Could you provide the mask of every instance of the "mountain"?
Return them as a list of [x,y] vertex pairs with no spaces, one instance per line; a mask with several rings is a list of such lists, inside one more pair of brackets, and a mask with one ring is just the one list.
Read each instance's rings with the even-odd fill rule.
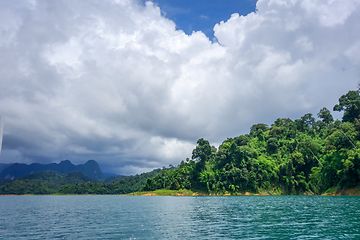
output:
[[96,180],[85,175],[85,174],[75,171],[63,174],[61,174],[58,172],[47,170],[48,171],[44,171],[27,175],[21,177],[16,179],[17,180],[41,180],[45,181],[50,182],[54,185],[56,189],[63,185],[68,184],[77,184],[85,182],[95,182]]
[[0,163],[0,172],[1,172],[5,169],[13,164],[14,163],[6,163],[8,164],[4,163]]
[[102,172],[98,164],[95,160],[90,160],[83,164],[76,165],[72,164],[69,160],[63,160],[59,164],[55,163],[47,164],[33,163],[29,165],[21,163],[16,163],[9,166],[3,170],[0,174],[0,178],[10,179],[10,180],[14,179],[30,174],[49,170],[57,172],[63,174],[75,171],[82,173],[89,177],[99,181],[103,181],[106,177]]
[[61,174],[58,172],[48,170],[23,176],[11,181],[9,181],[0,186],[0,194],[15,194],[19,195],[26,194],[50,194],[58,192],[61,187],[65,185],[71,185],[83,183],[96,182],[96,180],[88,177],[82,173],[78,172],[72,172]]
[[106,179],[106,177],[102,172],[98,164],[95,160],[90,160],[83,164],[83,165],[81,164],[76,166],[76,168],[78,169],[74,170],[82,173],[91,178],[95,179],[99,181],[102,181]]
[[105,178],[111,178],[109,177],[114,178],[118,176],[120,176],[127,177],[124,175],[120,175],[112,173],[105,173],[103,174],[107,177]]

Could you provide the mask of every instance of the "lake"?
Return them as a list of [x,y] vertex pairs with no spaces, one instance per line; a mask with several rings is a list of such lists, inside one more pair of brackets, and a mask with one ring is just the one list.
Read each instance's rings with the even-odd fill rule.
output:
[[0,196],[0,239],[170,239],[338,239],[360,239],[360,196],[230,196],[190,197],[150,196],[92,196]]

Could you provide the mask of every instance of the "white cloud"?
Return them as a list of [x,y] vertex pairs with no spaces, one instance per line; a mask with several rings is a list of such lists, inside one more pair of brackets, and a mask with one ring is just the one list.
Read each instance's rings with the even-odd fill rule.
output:
[[4,146],[1,158],[2,162],[23,161],[47,162],[68,159],[75,163],[82,163],[89,159],[96,159],[106,171],[115,170],[119,173],[129,174],[178,163],[191,155],[197,139],[203,137],[215,144],[227,138],[247,133],[252,124],[262,122],[270,124],[278,117],[298,118],[308,112],[315,114],[324,106],[331,108],[342,94],[357,87],[359,77],[360,1],[300,1],[260,0],[257,4],[257,11],[246,16],[232,15],[230,19],[215,26],[214,31],[218,42],[213,43],[200,31],[187,36],[183,31],[176,31],[174,23],[162,16],[159,8],[150,2],[142,6],[133,1],[80,1],[61,0],[57,1],[22,1],[16,2],[0,1],[0,112],[4,119]]
[[318,0],[314,1],[310,0],[306,0],[301,3],[301,7],[305,9],[308,16],[313,16],[318,19],[320,23],[324,26],[331,27],[340,24],[344,24],[353,13],[355,9],[359,6],[360,2],[356,0],[355,1],[333,0],[324,1]]

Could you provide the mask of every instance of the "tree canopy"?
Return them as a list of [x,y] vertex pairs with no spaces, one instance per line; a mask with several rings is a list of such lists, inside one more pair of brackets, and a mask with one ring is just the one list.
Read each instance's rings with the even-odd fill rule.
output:
[[356,118],[357,119],[359,118],[360,112],[360,96],[359,94],[360,90],[355,90],[357,91],[350,91],[346,94],[341,96],[339,99],[339,104],[336,104],[333,109],[335,111],[344,111],[344,114],[342,120],[345,122],[354,122]]
[[256,193],[263,192],[283,194],[321,193],[332,187],[348,188],[358,186],[360,182],[360,125],[359,116],[360,102],[359,91],[351,91],[340,97],[339,102],[333,109],[339,111],[345,110],[342,123],[338,120],[334,121],[330,111],[325,107],[321,109],[317,115],[321,120],[316,120],[310,112],[298,119],[293,120],[286,118],[278,118],[269,128],[267,124],[262,123],[254,124],[250,129],[250,133],[227,139],[220,145],[217,151],[211,151],[210,143],[202,138],[198,140],[198,144],[192,153],[192,160],[187,162],[182,161],[176,169],[167,172],[167,179],[157,176],[148,180],[143,190],[152,190],[163,188],[165,180],[166,188],[175,190],[182,188],[204,191],[211,193],[234,193],[248,191]]

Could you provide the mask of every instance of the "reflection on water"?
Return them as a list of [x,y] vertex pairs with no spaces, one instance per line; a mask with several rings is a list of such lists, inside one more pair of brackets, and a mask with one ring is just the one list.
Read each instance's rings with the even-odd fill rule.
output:
[[293,239],[360,239],[360,197],[354,196],[249,196],[219,197],[162,197],[128,196],[0,196],[0,239],[51,239],[55,238],[68,239],[165,239],[173,238],[188,239]]

